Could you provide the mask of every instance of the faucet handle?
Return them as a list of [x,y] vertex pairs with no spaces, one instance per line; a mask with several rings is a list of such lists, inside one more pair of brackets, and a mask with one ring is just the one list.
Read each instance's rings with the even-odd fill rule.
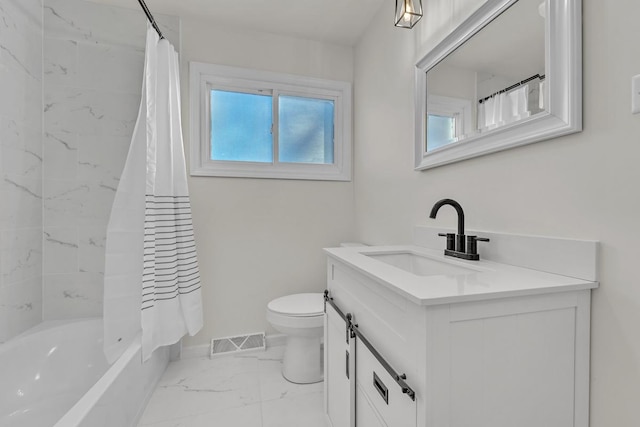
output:
[[449,250],[455,250],[455,233],[438,233],[438,236],[445,237],[446,237],[446,249]]
[[472,255],[476,255],[477,253],[477,242],[488,242],[491,240],[488,238],[478,237],[474,235],[468,235],[467,238],[467,252],[465,253]]

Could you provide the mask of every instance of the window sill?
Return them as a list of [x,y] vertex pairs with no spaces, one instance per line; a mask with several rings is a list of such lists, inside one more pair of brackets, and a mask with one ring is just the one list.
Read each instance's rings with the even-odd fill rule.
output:
[[200,166],[191,166],[191,176],[226,177],[273,179],[310,180],[343,181],[351,181],[351,177],[348,171],[342,170],[335,165],[305,164],[298,165],[284,164],[275,165],[271,164],[250,163],[236,164],[210,162]]

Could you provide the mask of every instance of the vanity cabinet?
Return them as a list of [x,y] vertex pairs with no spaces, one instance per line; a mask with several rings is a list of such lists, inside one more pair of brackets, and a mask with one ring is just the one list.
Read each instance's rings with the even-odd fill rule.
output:
[[[499,292],[480,298],[446,298],[436,296],[417,300],[402,290],[398,290],[371,272],[329,252],[327,290],[333,304],[326,304],[325,337],[325,410],[329,427],[415,427],[588,427],[590,286],[549,286],[549,290],[530,293]],[[351,336],[348,340],[348,324],[340,314],[350,313],[353,326],[398,374],[406,374],[406,382],[415,393],[415,401],[404,392],[360,338]],[[464,279],[460,279],[458,286],[465,287]],[[433,282],[434,289],[441,284]]]

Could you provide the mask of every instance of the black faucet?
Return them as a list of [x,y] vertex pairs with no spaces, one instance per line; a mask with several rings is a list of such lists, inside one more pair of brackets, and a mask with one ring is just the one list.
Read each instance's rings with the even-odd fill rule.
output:
[[454,233],[439,233],[439,235],[447,238],[446,248],[444,252],[445,255],[470,260],[479,260],[479,256],[477,252],[477,241],[487,242],[490,240],[486,238],[480,238],[476,236],[465,236],[464,225],[464,212],[460,204],[454,200],[450,199],[442,199],[433,206],[429,216],[434,220],[440,208],[445,205],[449,205],[456,209],[458,217],[458,231],[456,236]]

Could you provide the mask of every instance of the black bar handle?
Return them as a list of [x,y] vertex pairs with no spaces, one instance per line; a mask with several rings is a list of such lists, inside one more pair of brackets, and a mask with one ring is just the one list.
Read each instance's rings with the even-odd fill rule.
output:
[[347,321],[347,315],[345,315],[335,303],[333,299],[334,298],[329,297],[329,291],[325,289],[324,293],[325,309],[325,314],[326,312],[326,304],[328,304],[332,307],[334,308],[334,309],[343,320]]
[[345,332],[346,338],[346,343],[349,344],[349,339],[354,337],[352,330],[351,332],[352,316],[350,313],[344,314],[340,309],[334,302],[333,298],[329,297],[329,291],[325,289],[324,294],[324,311],[326,314],[326,305],[329,304],[336,311],[340,318],[345,321],[346,328]]
[[396,382],[401,387],[402,391],[415,401],[415,391],[409,387],[405,380],[407,379],[406,374],[398,374],[358,329],[357,325],[352,325],[352,330],[355,335],[368,349],[382,366]]
[[351,313],[344,314],[335,303],[333,299],[329,295],[329,290],[324,290],[325,310],[326,314],[326,304],[331,305],[342,319],[347,323],[347,343],[349,342],[349,338],[357,338],[361,340],[363,344],[367,347],[377,360],[401,388],[402,392],[406,394],[415,402],[415,392],[406,382],[406,374],[398,374],[380,354],[359,330],[358,325],[353,323]]

